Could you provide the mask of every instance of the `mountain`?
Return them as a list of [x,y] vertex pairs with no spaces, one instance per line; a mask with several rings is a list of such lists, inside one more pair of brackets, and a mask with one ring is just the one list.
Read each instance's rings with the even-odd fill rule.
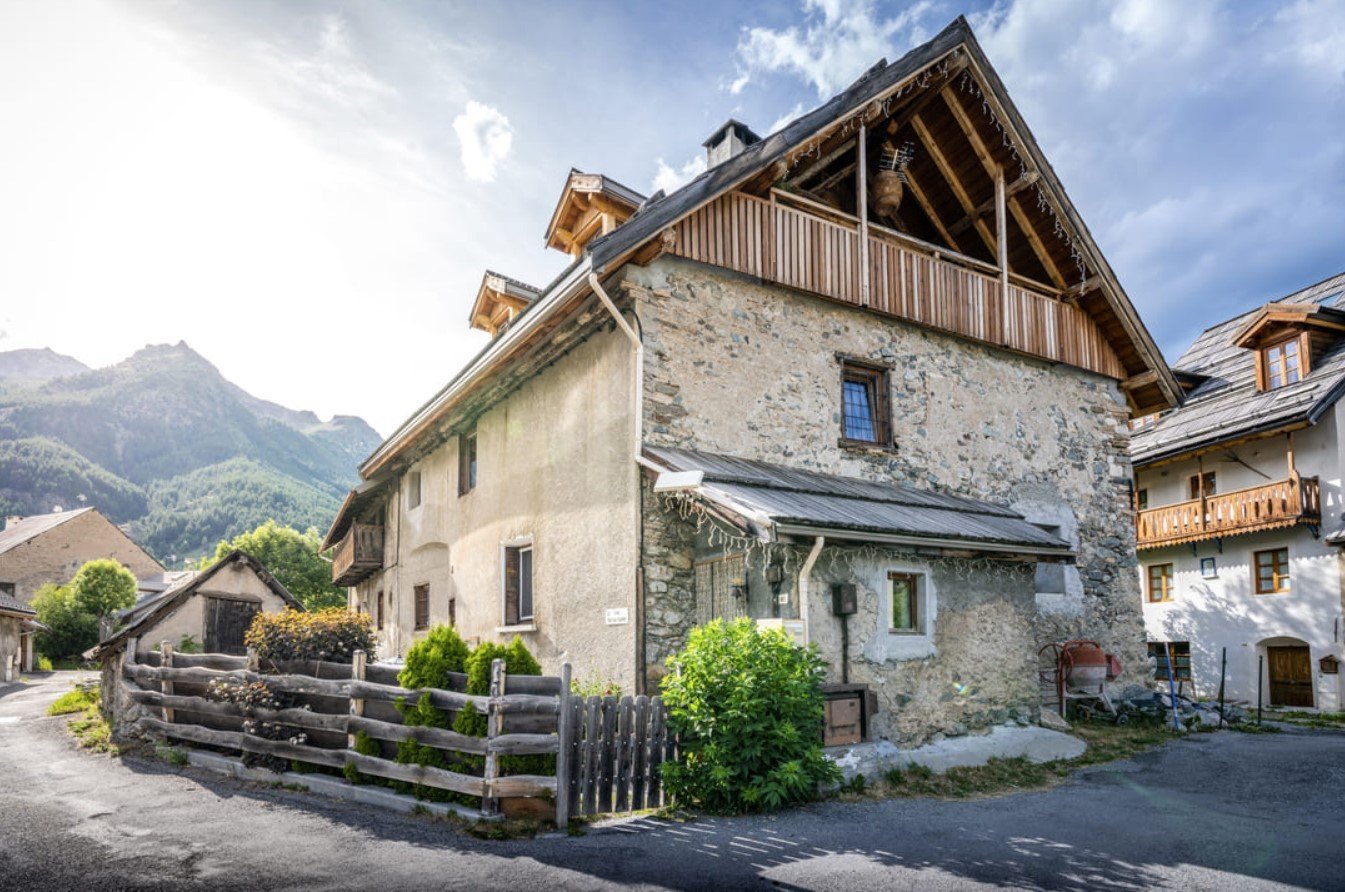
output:
[[54,506],[94,505],[127,528],[159,558],[181,560],[270,518],[299,527],[327,525],[346,489],[357,480],[356,466],[381,440],[363,419],[340,415],[325,423],[311,412],[293,410],[252,396],[228,380],[206,359],[183,343],[145,347],[121,363],[95,370],[48,350],[0,352],[0,507],[6,514],[48,511]]
[[0,381],[17,385],[41,383],[56,378],[79,374],[89,371],[89,367],[72,357],[57,353],[49,348],[35,349],[20,349],[0,353]]

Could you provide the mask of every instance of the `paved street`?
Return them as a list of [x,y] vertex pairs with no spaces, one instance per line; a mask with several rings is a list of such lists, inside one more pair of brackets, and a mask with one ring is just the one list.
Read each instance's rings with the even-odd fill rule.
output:
[[0,887],[59,889],[183,888],[342,889],[500,888],[510,891],[602,888],[687,889],[756,887],[794,889],[963,888],[994,885],[1097,890],[1163,886],[1186,889],[1345,888],[1345,734],[1326,732],[1271,735],[1202,734],[1131,761],[1088,770],[1057,790],[971,802],[917,801],[819,805],[768,818],[708,819],[681,825],[644,821],[569,838],[561,836],[504,843],[478,841],[441,822],[400,816],[134,759],[118,760],[79,752],[62,726],[66,719],[42,717],[46,706],[70,685],[69,673],[25,686],[0,686]]

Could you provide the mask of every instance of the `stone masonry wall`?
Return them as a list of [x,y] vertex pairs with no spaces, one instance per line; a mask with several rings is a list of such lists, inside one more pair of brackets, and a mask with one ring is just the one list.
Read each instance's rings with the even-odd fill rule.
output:
[[[623,286],[635,306],[646,348],[644,442],[718,452],[834,473],[940,490],[1014,506],[1032,521],[1053,524],[1077,545],[1078,561],[1063,598],[1041,599],[1032,614],[1033,643],[1083,635],[1097,639],[1134,673],[1143,672],[1145,657],[1130,505],[1125,402],[1114,382],[1094,374],[1009,353],[681,259],[662,257],[643,268],[628,266]],[[896,449],[856,448],[839,443],[839,353],[892,365],[890,390]],[[665,550],[676,551],[683,535],[645,508],[645,579],[664,584],[667,590],[646,587],[648,642],[673,641],[686,610],[685,573],[666,565]],[[655,662],[659,648],[650,646],[647,663]]]

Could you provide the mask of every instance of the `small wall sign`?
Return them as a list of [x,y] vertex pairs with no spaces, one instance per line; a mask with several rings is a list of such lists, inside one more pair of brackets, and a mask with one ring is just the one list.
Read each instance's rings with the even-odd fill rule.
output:
[[1217,578],[1217,573],[1216,560],[1213,556],[1200,559],[1200,570],[1202,578],[1206,579]]
[[621,625],[628,624],[629,620],[629,612],[627,608],[610,608],[605,610],[605,625]]

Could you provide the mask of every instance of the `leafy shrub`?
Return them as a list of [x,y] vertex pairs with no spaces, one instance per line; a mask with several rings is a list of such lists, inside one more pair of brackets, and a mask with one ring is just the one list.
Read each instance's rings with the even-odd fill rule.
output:
[[663,776],[668,790],[683,803],[695,804],[712,813],[737,813],[772,809],[817,797],[819,785],[839,779],[838,769],[822,755],[823,698],[819,686],[824,677],[824,663],[813,648],[799,649],[780,630],[762,630],[748,617],[726,623],[719,619],[692,631],[686,648],[667,660],[671,671],[661,682],[670,730],[679,735],[682,757],[680,763],[664,763]]
[[105,558],[87,561],[78,571],[68,585],[76,602],[81,609],[97,618],[110,615],[116,611],[130,607],[136,602],[138,584],[136,578],[128,569],[115,559]]
[[277,661],[294,660],[319,660],[350,663],[356,650],[373,653],[375,645],[371,618],[342,608],[330,608],[311,613],[288,610],[277,613],[258,613],[245,635],[245,643],[256,650],[259,658]]
[[[355,734],[354,750],[361,755],[380,757],[382,753],[382,748],[378,741],[362,730]],[[342,773],[351,784],[360,784],[381,783],[381,779],[359,772],[353,764],[345,764]]]
[[613,680],[595,676],[587,680],[573,679],[571,683],[571,693],[576,696],[586,698],[595,696],[600,697],[605,697],[609,696],[620,697],[622,693],[620,685]]
[[54,665],[51,659],[43,655],[39,655],[37,659],[37,671],[48,672],[54,671]]
[[203,652],[203,646],[197,641],[193,635],[187,634],[182,635],[176,648],[176,652],[187,654],[195,654]]
[[430,687],[444,688],[448,672],[465,673],[470,650],[451,625],[439,625],[430,630],[426,637],[416,642],[406,654],[404,668],[398,673],[398,685],[410,689]]
[[39,588],[30,604],[37,613],[37,619],[47,628],[36,636],[37,649],[48,658],[62,658],[76,656],[98,643],[98,618],[88,612],[76,601],[73,590],[68,586],[59,586],[49,583]]
[[[265,680],[249,682],[229,678],[212,680],[207,687],[206,698],[214,701],[232,703],[255,709],[280,710],[294,707],[298,704],[294,696],[284,692],[273,690]],[[250,716],[243,720],[242,729],[244,733],[270,740],[285,740],[294,744],[305,744],[308,736],[302,729],[280,723],[266,721]],[[263,767],[279,774],[289,768],[289,760],[277,756],[244,752],[242,759],[247,767]]]

